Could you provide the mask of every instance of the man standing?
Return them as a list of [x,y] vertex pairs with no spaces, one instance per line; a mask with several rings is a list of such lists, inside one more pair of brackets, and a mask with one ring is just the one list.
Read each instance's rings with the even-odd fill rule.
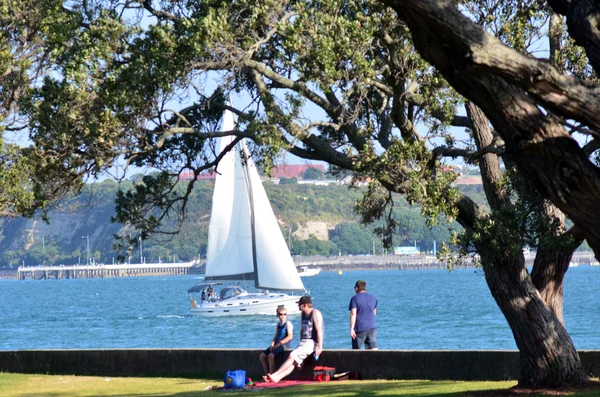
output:
[[305,359],[314,352],[316,357],[320,356],[323,348],[323,318],[321,312],[312,307],[312,298],[309,296],[303,296],[297,301],[301,315],[300,343],[296,349],[291,352],[288,358],[275,373],[268,374],[262,378],[267,382],[277,383],[283,378],[289,375],[296,367],[300,368]]
[[355,284],[355,295],[351,298],[349,306],[350,314],[350,333],[352,340],[352,349],[361,349],[364,343],[366,349],[373,350],[377,350],[376,333],[376,316],[378,301],[374,296],[366,292],[366,282],[363,280],[358,280]]

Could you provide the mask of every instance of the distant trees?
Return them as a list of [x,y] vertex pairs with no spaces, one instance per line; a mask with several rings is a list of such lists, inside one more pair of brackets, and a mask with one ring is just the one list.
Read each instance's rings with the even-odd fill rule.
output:
[[313,236],[309,236],[309,238],[304,240],[294,239],[293,242],[292,255],[305,255],[309,256],[318,255],[328,255],[331,253],[333,245],[330,241],[320,240]]
[[299,180],[295,177],[290,178],[282,177],[279,182],[280,184],[285,185],[292,185],[297,184],[297,180]]
[[335,248],[343,255],[370,254],[373,250],[373,245],[372,243],[374,238],[372,229],[366,227],[357,223],[341,223],[336,226],[334,230],[330,231],[330,241],[335,244]]
[[302,175],[303,179],[310,180],[315,180],[324,179],[325,175],[323,171],[319,169],[315,168],[308,168]]

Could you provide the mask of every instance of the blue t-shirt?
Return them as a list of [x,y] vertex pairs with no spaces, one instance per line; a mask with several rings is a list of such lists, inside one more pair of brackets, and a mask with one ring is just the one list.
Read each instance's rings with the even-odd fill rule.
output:
[[355,295],[350,299],[349,310],[356,308],[357,310],[357,314],[355,326],[355,332],[367,331],[376,327],[376,320],[374,311],[377,307],[378,301],[373,295],[363,292]]
[[[283,324],[277,323],[277,337],[275,343],[279,342],[288,336],[287,325],[287,319]],[[283,346],[289,347],[291,341],[289,341]]]

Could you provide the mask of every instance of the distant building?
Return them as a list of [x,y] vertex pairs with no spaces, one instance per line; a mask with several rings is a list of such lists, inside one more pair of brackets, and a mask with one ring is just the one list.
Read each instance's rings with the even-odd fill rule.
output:
[[394,254],[397,255],[416,255],[420,253],[420,252],[417,247],[413,246],[400,246],[398,247],[394,247]]
[[319,186],[340,185],[341,185],[341,182],[337,180],[327,179],[325,180],[298,180],[297,184],[307,184]]
[[480,185],[482,184],[482,180],[481,176],[459,176],[453,183],[453,185]]
[[371,178],[367,177],[360,179],[355,179],[353,175],[349,175],[347,176],[341,180],[341,184],[343,185],[347,185],[354,184],[354,186],[361,187],[367,186],[372,180]]
[[[204,173],[203,173],[199,175],[196,179],[199,180],[214,180],[216,177],[216,173],[212,171]],[[179,180],[191,180],[194,178],[194,174],[191,170],[186,172],[182,172],[179,176]]]
[[278,166],[273,169],[271,177],[274,178],[294,178],[302,179],[306,171],[310,169],[321,171],[323,173],[325,173],[325,168],[323,164],[300,164],[298,165],[286,165]]
[[[276,179],[286,178],[290,179],[292,178],[303,179],[304,173],[310,169],[318,170],[325,174],[325,168],[323,164],[302,164],[298,165],[283,165],[275,167],[272,172],[271,178]],[[199,180],[213,180],[216,178],[216,174],[213,170],[199,175],[196,179]],[[189,171],[188,172],[184,172],[179,175],[179,180],[192,180],[194,176],[193,172]]]

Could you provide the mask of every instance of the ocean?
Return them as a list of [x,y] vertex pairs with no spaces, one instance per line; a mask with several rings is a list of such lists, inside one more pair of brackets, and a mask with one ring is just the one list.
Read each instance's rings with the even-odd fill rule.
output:
[[[197,276],[189,276],[91,279],[25,280],[0,279],[0,350],[44,349],[152,348],[266,348],[271,340],[277,320],[274,315],[207,318],[190,316],[187,288],[203,281]],[[488,290],[482,270],[459,269],[451,272],[444,270],[370,270],[366,271],[322,272],[317,276],[302,278],[313,297],[314,307],[322,311],[325,324],[325,349],[350,349],[348,302],[354,292],[353,286],[357,279],[367,280],[367,291],[378,297],[379,305],[377,316],[379,349],[422,350],[515,350],[516,346],[510,329]],[[600,313],[597,306],[600,299],[600,267],[579,266],[568,270],[565,280],[564,316],[567,328],[578,350],[600,349]],[[289,318],[299,330],[298,315]],[[296,333],[292,346],[299,341]]]

